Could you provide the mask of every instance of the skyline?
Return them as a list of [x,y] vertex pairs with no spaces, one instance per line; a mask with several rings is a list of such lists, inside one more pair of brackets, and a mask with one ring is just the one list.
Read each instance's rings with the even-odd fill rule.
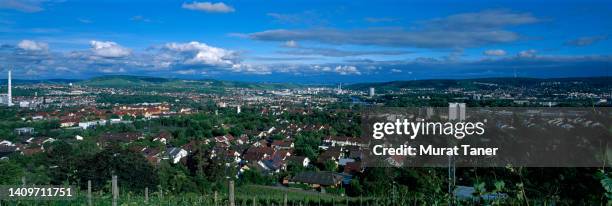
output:
[[194,79],[211,79],[276,82],[328,83],[343,82],[347,83],[423,79],[501,77],[514,76],[544,78],[598,76],[609,76],[612,59],[609,49],[612,45],[609,36],[612,29],[612,22],[606,21],[612,17],[612,3],[594,1],[585,3],[569,2],[544,3],[482,2],[471,4],[449,3],[445,5],[416,2],[383,1],[379,2],[349,1],[329,2],[315,1],[276,2],[272,3],[245,1],[200,2],[194,1],[135,1],[124,3],[119,1],[101,2],[79,1],[0,0],[0,70],[5,72],[12,67],[14,79],[81,79],[104,75],[134,75]]

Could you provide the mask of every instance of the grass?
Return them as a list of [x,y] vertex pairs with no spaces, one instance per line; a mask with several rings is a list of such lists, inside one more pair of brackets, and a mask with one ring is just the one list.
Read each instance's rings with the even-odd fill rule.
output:
[[[388,206],[429,205],[448,205],[447,201],[444,197],[434,198],[425,195],[409,194],[397,194],[396,199],[392,200],[390,195],[387,197],[349,197],[329,194],[325,194],[314,191],[303,190],[294,188],[286,188],[269,186],[251,185],[236,187],[235,206],[252,206],[254,200],[257,206],[270,206],[274,205],[279,206],[284,205],[285,193],[287,196],[287,206],[343,206],[347,205]],[[129,193],[122,193],[117,201],[117,205],[122,206],[133,206],[146,205],[165,206],[184,205],[188,206],[193,205],[205,205],[218,206],[229,205],[229,194],[218,192],[216,202],[214,193],[204,194],[187,193],[178,195],[165,195],[161,197],[155,192],[149,194],[149,199],[145,203],[145,198],[142,194],[136,195]],[[0,201],[0,206],[11,206],[15,205],[24,206],[36,205],[59,206],[69,205],[82,206],[88,206],[88,200],[85,192],[81,191],[74,200],[33,201],[35,200],[12,201],[4,200]],[[113,199],[110,193],[102,194],[95,192],[92,198],[92,206],[112,206]],[[509,199],[496,204],[480,202],[480,203],[469,201],[459,202],[455,205],[524,205],[524,202],[513,199]],[[530,205],[546,205],[546,200],[530,200]],[[552,204],[549,199],[548,204]]]
[[[236,193],[235,202],[237,206],[246,205],[252,206],[255,200],[257,205],[263,206],[270,205],[283,205],[285,194],[287,195],[287,205],[320,205],[324,206],[329,205],[359,205],[360,201],[365,205],[369,202],[371,204],[379,200],[374,198],[353,198],[304,190],[293,188],[285,188],[268,186],[250,185],[236,187]],[[218,192],[215,204],[215,193],[205,194],[188,193],[179,195],[165,195],[161,197],[155,192],[149,194],[149,200],[146,204],[144,195],[136,195],[128,193],[121,194],[116,204],[121,206],[140,205],[196,205],[229,205],[229,195],[225,192]],[[0,201],[0,206],[17,205],[46,205],[50,206],[71,205],[88,205],[88,200],[85,192],[81,191],[74,200],[69,200],[37,201],[32,200],[12,201]],[[92,198],[92,205],[97,206],[111,206],[113,200],[111,194],[101,194],[95,191]]]

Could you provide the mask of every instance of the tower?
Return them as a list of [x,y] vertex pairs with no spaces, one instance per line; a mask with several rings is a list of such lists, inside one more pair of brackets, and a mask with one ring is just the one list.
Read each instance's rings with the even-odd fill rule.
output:
[[458,103],[449,103],[449,107],[448,118],[449,121],[454,121],[458,119]]
[[12,72],[9,68],[8,75],[8,84],[7,101],[7,105],[9,106],[13,106],[12,99],[12,81],[11,72]]
[[449,112],[448,117],[449,121],[457,121],[462,122],[460,121],[465,121],[466,117],[466,104],[464,103],[449,103]]

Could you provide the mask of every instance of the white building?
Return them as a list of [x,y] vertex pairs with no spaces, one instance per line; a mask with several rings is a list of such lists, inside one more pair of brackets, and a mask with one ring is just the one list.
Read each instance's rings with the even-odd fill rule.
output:
[[464,121],[466,118],[466,104],[464,103],[449,103],[449,112],[448,117],[449,121]]
[[78,126],[83,129],[88,129],[88,128],[100,125],[105,125],[107,121],[108,120],[97,120],[95,121],[80,122],[79,121]]
[[27,108],[30,107],[30,102],[28,101],[20,101],[19,103],[19,107],[23,108]]
[[170,159],[175,164],[179,162],[180,160],[188,155],[188,152],[181,148],[175,147],[173,148],[168,148],[167,153],[167,159]]
[[374,87],[370,87],[369,90],[369,96],[371,97],[375,96],[375,88]]
[[11,70],[9,70],[8,73],[8,80],[7,78],[8,84],[8,90],[6,94],[0,94],[0,104],[3,104],[9,106],[13,106],[12,99],[12,83]]
[[18,135],[31,134],[34,132],[34,128],[30,127],[24,127],[20,128],[16,128],[15,127],[14,132],[18,134]]

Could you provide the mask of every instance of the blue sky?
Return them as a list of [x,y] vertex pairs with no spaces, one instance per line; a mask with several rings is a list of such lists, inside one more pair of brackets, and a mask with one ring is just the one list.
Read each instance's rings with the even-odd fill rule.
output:
[[453,1],[430,3],[426,1],[201,1],[143,1],[0,0],[0,71],[13,68],[16,78],[25,79],[69,78],[86,78],[103,75],[139,75],[199,79],[206,78],[254,81],[324,83],[382,81],[443,78],[507,77],[511,76],[540,77],[609,76],[612,63],[610,36],[612,32],[612,3],[604,1],[561,1],[532,3],[528,1],[472,1],[468,3]]

